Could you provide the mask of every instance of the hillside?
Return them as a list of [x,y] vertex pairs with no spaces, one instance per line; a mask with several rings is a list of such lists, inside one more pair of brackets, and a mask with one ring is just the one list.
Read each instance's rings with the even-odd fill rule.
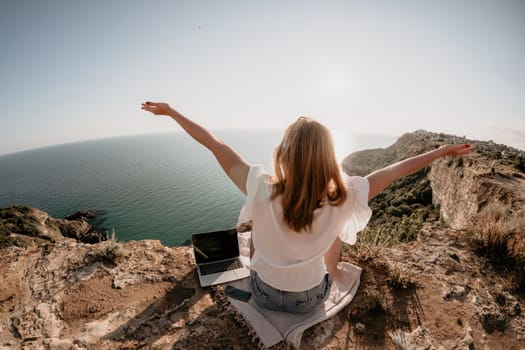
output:
[[[400,343],[407,349],[520,349],[525,347],[525,323],[523,291],[519,271],[523,265],[524,229],[525,179],[523,165],[524,151],[484,142],[466,141],[475,144],[477,152],[462,158],[444,158],[409,178],[399,181],[371,203],[375,214],[368,228],[360,235],[358,245],[344,248],[343,259],[363,267],[362,282],[355,300],[335,317],[309,329],[303,337],[302,349],[396,349]],[[45,213],[32,209],[16,220],[37,224],[39,232],[30,232],[22,247],[6,243],[0,255],[0,349],[257,349],[246,329],[216,303],[211,288],[200,288],[187,246],[170,248],[149,240],[120,243],[110,239],[93,245],[56,234],[51,240],[41,233],[56,229],[56,221],[44,219]],[[357,152],[345,159],[343,166],[348,173],[363,175],[390,163],[450,141],[465,142],[459,138],[419,131],[404,135],[390,148]],[[3,220],[4,242],[12,242],[25,232]],[[12,217],[18,209],[3,209],[3,218]]]
[[360,240],[365,242],[372,241],[390,246],[399,243],[413,241],[424,224],[447,226],[454,228],[466,228],[471,224],[472,218],[489,203],[498,201],[510,206],[512,211],[523,210],[525,167],[525,151],[484,141],[469,140],[465,138],[419,130],[413,133],[404,134],[392,145],[385,149],[375,149],[356,152],[343,159],[343,169],[347,174],[364,176],[380,168],[409,157],[428,151],[446,143],[468,143],[473,145],[476,151],[465,157],[448,157],[440,159],[416,173],[395,182],[369,203],[374,214],[367,228],[360,236]]

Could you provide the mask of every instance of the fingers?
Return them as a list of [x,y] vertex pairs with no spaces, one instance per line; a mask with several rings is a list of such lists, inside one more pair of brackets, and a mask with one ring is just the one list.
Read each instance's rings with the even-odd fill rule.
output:
[[155,114],[156,108],[155,106],[146,104],[147,103],[143,103],[141,107],[141,109]]
[[469,146],[463,149],[462,150],[462,154],[467,154],[473,151],[474,149],[471,145],[467,145]]
[[456,155],[464,155],[470,153],[473,149],[472,145],[468,144],[462,144],[460,145],[455,145],[452,153]]
[[472,145],[468,144],[462,144],[464,145],[460,145],[460,151],[464,153],[468,153],[472,151],[473,149]]
[[155,113],[155,110],[158,104],[150,101],[146,101],[141,104],[141,109],[144,110],[149,111],[147,112]]
[[166,103],[162,102],[156,102],[146,101],[141,104],[141,109],[148,111],[156,115],[169,115],[173,111],[170,106]]

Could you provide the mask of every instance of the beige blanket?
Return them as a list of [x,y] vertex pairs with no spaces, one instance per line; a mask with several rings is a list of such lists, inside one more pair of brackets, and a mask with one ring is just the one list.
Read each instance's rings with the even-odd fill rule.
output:
[[[226,305],[237,315],[239,320],[244,322],[251,330],[255,334],[263,348],[271,347],[283,341],[292,344],[298,348],[300,345],[302,334],[308,328],[333,316],[352,301],[357,291],[360,282],[361,268],[349,263],[339,263],[339,268],[343,270],[342,279],[333,281],[330,291],[330,295],[328,299],[316,309],[309,313],[305,314],[296,314],[273,311],[260,307],[255,301],[253,297],[247,302],[243,302],[231,298],[227,298],[220,292]],[[252,292],[249,277],[241,280],[230,282],[227,284],[241,289]]]

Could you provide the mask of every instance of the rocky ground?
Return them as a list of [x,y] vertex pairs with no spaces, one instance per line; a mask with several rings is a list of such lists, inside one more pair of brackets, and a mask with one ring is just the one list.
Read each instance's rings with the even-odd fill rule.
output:
[[[428,228],[422,229],[416,242],[400,245],[393,249],[382,249],[356,261],[364,268],[363,284],[359,293],[349,309],[349,328],[354,339],[350,338],[356,348],[361,344],[365,348],[395,348],[394,343],[404,344],[404,349],[496,349],[521,349],[525,344],[525,318],[521,313],[522,298],[515,295],[504,277],[497,274],[480,258],[471,253],[468,238],[463,231],[441,228]],[[376,298],[372,308],[368,303]]]
[[[0,349],[134,349],[138,348],[169,349],[256,349],[248,332],[215,302],[210,289],[200,287],[187,247],[168,248],[155,241],[138,241],[120,244],[122,259],[115,266],[95,259],[111,241],[90,245],[66,239],[60,242],[46,244],[28,249],[13,247],[4,249],[0,258]],[[424,228],[415,242],[381,250],[352,255],[346,250],[344,258],[363,267],[362,283],[355,300],[335,317],[308,330],[303,337],[302,349],[396,349],[395,341],[404,343],[406,350],[417,344],[423,349],[519,349],[525,346],[525,317],[522,313],[523,298],[512,294],[505,277],[493,272],[489,265],[471,252],[465,232],[442,228]]]
[[[445,159],[437,163],[428,173],[435,200],[454,228],[424,225],[415,241],[391,247],[376,245],[360,245],[344,249],[343,259],[363,267],[361,285],[354,301],[336,316],[307,330],[304,334],[301,349],[525,349],[525,316],[521,311],[525,301],[512,284],[512,271],[496,269],[483,257],[473,253],[469,221],[491,198],[504,201],[516,212],[523,210],[525,201],[525,180],[513,172],[510,165],[498,166],[498,172],[493,176],[487,159],[478,154],[466,158],[461,164]],[[21,247],[11,246],[0,249],[0,349],[257,349],[256,345],[243,327],[215,301],[211,288],[200,288],[188,247],[167,248],[156,241],[147,240],[122,243],[109,240],[94,244],[82,243],[75,239],[53,235],[53,239],[38,238]],[[39,219],[27,219],[49,233],[54,223],[38,211],[32,211]],[[6,239],[12,236],[5,229]]]

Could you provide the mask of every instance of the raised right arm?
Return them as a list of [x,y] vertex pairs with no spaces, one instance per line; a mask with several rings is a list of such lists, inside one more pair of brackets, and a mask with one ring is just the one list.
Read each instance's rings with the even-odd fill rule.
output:
[[210,150],[214,155],[224,171],[235,185],[246,195],[246,181],[249,169],[249,164],[236,152],[228,145],[223,142],[202,126],[189,119],[165,103],[146,102],[142,104],[142,109],[150,112],[156,115],[162,115],[169,116],[174,120],[193,138],[198,142]]
[[472,147],[467,144],[463,144],[459,145],[444,145],[436,149],[401,161],[381,169],[377,170],[366,176],[369,182],[370,187],[369,192],[369,200],[376,196],[397,179],[404,176],[409,175],[415,172],[439,158],[448,155],[463,155],[472,151]]

